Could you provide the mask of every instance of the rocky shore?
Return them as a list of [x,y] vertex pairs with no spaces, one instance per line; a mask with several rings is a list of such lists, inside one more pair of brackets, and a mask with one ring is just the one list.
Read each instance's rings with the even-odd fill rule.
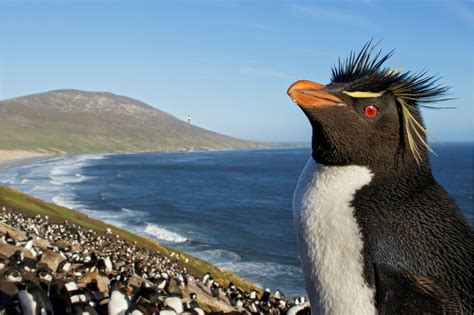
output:
[[303,298],[287,301],[283,293],[279,291],[271,292],[241,288],[230,282],[214,279],[212,273],[201,274],[190,265],[189,258],[181,253],[175,252],[166,253],[151,249],[136,241],[132,242],[115,233],[110,227],[103,231],[86,228],[68,221],[51,221],[47,215],[26,215],[0,203],[0,286],[1,302],[0,313],[13,314],[30,314],[25,309],[28,303],[50,314],[230,314],[300,314],[310,311]]

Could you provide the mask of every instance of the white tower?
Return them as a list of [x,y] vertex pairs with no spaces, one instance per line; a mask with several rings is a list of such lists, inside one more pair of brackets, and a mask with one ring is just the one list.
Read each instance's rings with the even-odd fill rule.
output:
[[191,115],[188,114],[187,118],[188,124],[191,124]]

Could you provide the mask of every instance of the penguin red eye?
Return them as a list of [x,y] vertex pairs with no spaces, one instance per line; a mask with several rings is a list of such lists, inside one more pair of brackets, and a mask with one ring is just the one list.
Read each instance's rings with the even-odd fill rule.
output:
[[368,118],[373,118],[377,116],[378,112],[378,108],[376,106],[372,105],[369,105],[364,108],[364,112],[365,116],[370,117]]

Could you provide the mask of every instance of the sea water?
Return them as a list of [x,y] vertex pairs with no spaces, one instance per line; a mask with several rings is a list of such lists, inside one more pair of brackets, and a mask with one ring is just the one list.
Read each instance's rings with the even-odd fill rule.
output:
[[[310,155],[310,148],[287,149],[245,150],[201,152],[93,155],[80,155],[55,158],[28,165],[12,167],[0,173],[0,184],[15,187],[38,198],[81,211],[91,216],[183,250],[213,263],[219,267],[238,274],[262,287],[283,290],[288,298],[305,294],[297,249],[291,209],[292,195],[300,173]],[[439,157],[431,157],[435,176],[454,198],[472,224],[474,223],[473,200],[473,144],[451,144],[434,146]]]

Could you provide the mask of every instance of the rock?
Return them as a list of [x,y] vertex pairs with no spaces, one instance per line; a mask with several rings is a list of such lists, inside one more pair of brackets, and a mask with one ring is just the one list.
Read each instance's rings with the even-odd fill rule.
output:
[[183,289],[182,288],[178,286],[177,281],[176,283],[175,279],[171,279],[170,282],[169,288],[169,292],[172,294],[178,294],[183,295],[184,293]]
[[142,283],[146,281],[146,280],[142,278],[135,275],[131,275],[128,279],[128,281],[129,285],[137,287],[139,287],[143,284]]
[[227,303],[228,301],[227,297],[221,295],[221,299],[219,300],[216,299],[211,295],[209,290],[205,290],[201,285],[191,282],[189,282],[187,287],[184,290],[184,296],[188,296],[192,292],[196,293],[197,302],[206,312],[213,311],[217,311],[225,313],[236,312],[238,310]]
[[37,238],[33,240],[33,246],[40,248],[43,250],[45,250],[51,245],[49,241],[47,240],[36,237]]
[[64,258],[59,254],[51,250],[46,250],[43,254],[39,263],[46,264],[51,270],[56,271],[60,262],[64,260]]
[[32,258],[34,258],[31,251],[22,247],[12,246],[14,245],[0,243],[0,253],[1,253],[7,257],[10,257],[15,251],[19,250],[23,253],[25,257]]
[[85,285],[95,280],[99,289],[101,293],[107,294],[108,290],[109,279],[96,273],[88,272],[82,277],[78,280],[78,283],[81,284]]
[[11,227],[3,222],[0,221],[0,233],[3,234],[9,233],[10,237],[16,241],[23,240],[27,237],[26,236],[25,233],[21,231]]
[[70,245],[70,251],[73,252],[81,252],[81,247],[78,245]]

